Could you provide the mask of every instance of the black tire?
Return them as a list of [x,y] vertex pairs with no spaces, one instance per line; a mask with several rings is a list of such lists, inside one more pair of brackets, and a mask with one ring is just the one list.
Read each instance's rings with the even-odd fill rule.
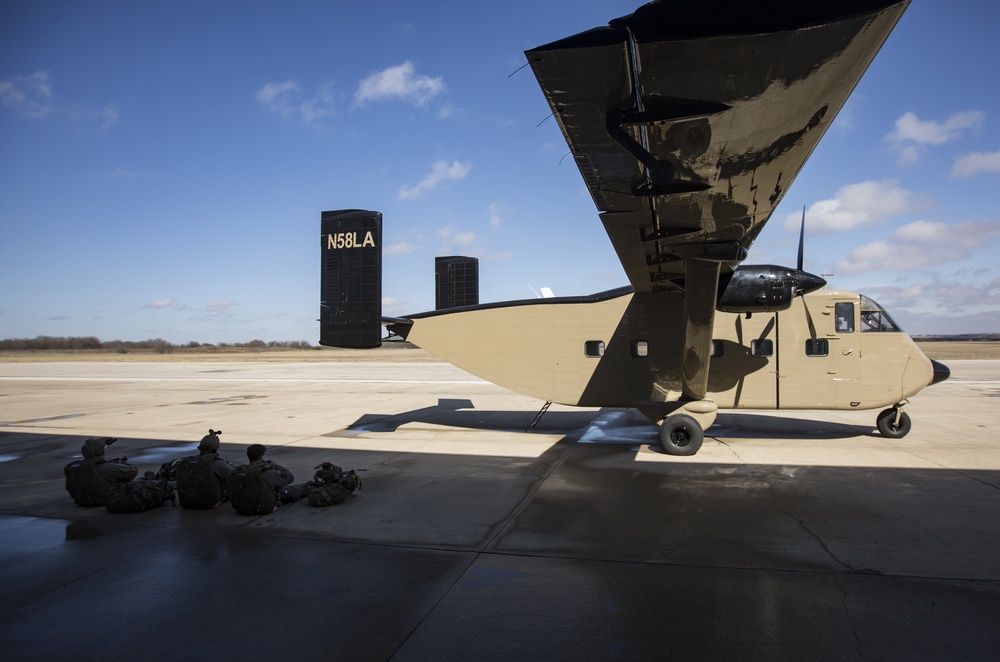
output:
[[684,414],[677,414],[666,418],[660,425],[659,437],[662,448],[668,454],[682,456],[688,456],[696,454],[703,444],[703,431],[696,419]]
[[904,412],[901,413],[898,425],[894,424],[896,413],[896,409],[889,408],[883,411],[877,416],[877,427],[882,436],[889,438],[901,438],[907,435],[911,428],[911,422],[909,416]]

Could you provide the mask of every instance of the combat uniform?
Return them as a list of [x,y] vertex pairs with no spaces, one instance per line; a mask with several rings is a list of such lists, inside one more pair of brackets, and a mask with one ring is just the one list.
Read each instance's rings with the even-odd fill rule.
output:
[[129,483],[138,475],[138,468],[134,465],[127,463],[124,458],[109,460],[103,454],[109,442],[113,443],[115,439],[106,437],[89,439],[85,442],[81,450],[84,459],[72,462],[65,467],[66,488],[76,503],[83,506],[92,506],[105,505],[112,487],[115,483]]

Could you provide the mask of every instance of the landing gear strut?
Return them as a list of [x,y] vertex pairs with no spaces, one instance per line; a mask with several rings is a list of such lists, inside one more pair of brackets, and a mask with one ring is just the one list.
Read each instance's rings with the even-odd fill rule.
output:
[[876,423],[879,431],[884,437],[891,438],[902,438],[911,430],[911,422],[909,417],[903,410],[901,402],[900,404],[892,408],[884,410],[878,415]]

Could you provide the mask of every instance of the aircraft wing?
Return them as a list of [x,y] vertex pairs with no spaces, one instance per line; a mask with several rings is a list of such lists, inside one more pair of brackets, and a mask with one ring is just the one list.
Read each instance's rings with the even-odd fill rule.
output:
[[608,25],[525,52],[594,201],[611,240],[637,295],[682,287],[684,294],[683,398],[695,401],[706,397],[715,309],[721,275],[738,265],[910,2],[906,0],[666,0],[650,3]]
[[760,0],[754,2],[715,0],[671,0],[650,3],[602,28],[592,30],[525,52],[595,203],[615,249],[636,293],[669,289],[684,276],[688,259],[702,259],[717,263],[724,274],[746,256],[746,252],[906,8],[910,0]]

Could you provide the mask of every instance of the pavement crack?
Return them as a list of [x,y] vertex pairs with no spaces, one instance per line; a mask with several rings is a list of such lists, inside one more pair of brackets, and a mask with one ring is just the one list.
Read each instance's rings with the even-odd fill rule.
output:
[[852,572],[857,572],[856,568],[837,557],[821,537],[814,532],[806,525],[804,521],[786,510],[779,511],[796,522],[802,530],[815,540],[822,550],[837,564],[846,570]]
[[850,628],[851,634],[857,646],[857,659],[860,660],[864,659],[864,647],[857,631],[857,623],[848,602],[849,594],[839,578],[834,577],[834,583],[841,592],[841,602],[845,618],[846,618]]

